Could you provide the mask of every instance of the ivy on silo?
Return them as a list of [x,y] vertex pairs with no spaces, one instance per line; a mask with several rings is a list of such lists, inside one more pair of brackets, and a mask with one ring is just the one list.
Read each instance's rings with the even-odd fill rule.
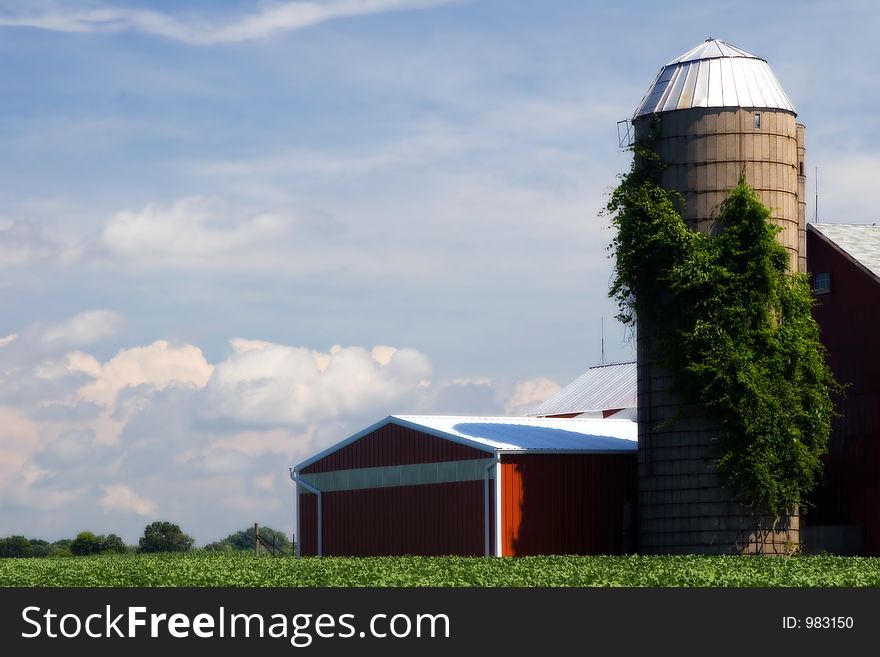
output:
[[649,329],[661,363],[671,371],[678,390],[689,399],[698,400],[719,423],[722,454],[718,464],[723,483],[737,490],[744,501],[769,510],[776,516],[801,506],[821,476],[834,410],[832,396],[840,390],[825,360],[817,325],[811,316],[812,296],[806,274],[790,272],[788,251],[774,239],[780,228],[771,223],[771,213],[742,178],[721,206],[714,236],[696,232],[685,223],[678,209],[682,204],[681,196],[658,185],[663,164],[648,142],[635,145],[632,168],[612,193],[607,209],[618,232],[610,247],[617,263],[609,295],[619,303],[619,320],[634,326],[637,317]]

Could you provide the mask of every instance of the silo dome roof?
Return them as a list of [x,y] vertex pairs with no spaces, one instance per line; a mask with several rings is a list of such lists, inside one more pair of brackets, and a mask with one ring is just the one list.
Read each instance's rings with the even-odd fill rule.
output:
[[633,118],[655,113],[699,107],[740,107],[787,110],[794,113],[795,109],[765,60],[718,39],[709,39],[664,66],[651,86],[634,114]]

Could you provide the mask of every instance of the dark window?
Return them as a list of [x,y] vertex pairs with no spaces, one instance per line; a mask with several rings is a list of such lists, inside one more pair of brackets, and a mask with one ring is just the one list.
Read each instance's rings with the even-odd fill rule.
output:
[[813,275],[813,290],[815,294],[827,294],[831,292],[831,276],[830,272],[815,272]]
[[759,113],[755,113],[754,116],[754,128],[756,129],[760,129],[761,127],[761,114]]
[[804,177],[805,173],[805,169],[804,162],[802,161],[800,162],[799,163],[799,175]]

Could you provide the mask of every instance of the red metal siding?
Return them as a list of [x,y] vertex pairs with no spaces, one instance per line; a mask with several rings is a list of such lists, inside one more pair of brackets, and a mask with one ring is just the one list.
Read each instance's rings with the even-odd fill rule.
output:
[[[484,555],[484,481],[462,482],[366,489],[326,493],[322,494],[323,553],[327,556],[428,555]],[[301,494],[300,525],[303,556],[316,555],[316,495]],[[490,490],[490,510],[494,508],[494,485]],[[494,523],[494,513],[490,513],[490,522]]]
[[807,243],[809,272],[831,272],[831,293],[817,296],[814,316],[820,326],[822,341],[828,352],[829,363],[839,382],[850,385],[838,408],[841,417],[836,419],[826,460],[825,483],[811,496],[814,507],[806,512],[805,523],[818,525],[855,524],[862,528],[862,550],[864,554],[880,555],[880,349],[877,338],[880,327],[880,283],[808,230]]
[[361,468],[486,458],[491,457],[487,452],[439,438],[419,431],[393,424],[388,424],[303,469],[303,473],[315,473],[346,469]]
[[633,508],[635,501],[636,471],[636,454],[608,455],[526,455],[502,456],[502,547],[504,556],[519,556],[545,554],[620,554],[624,548],[624,507],[628,502]]
[[313,556],[317,554],[316,528],[317,524],[317,495],[303,493],[297,495],[298,505],[297,513],[299,514],[299,536],[295,536],[295,541],[299,544],[300,554],[303,556]]

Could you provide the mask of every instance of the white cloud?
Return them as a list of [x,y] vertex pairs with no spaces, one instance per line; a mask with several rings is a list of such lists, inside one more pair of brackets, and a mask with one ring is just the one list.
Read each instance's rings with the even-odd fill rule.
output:
[[[37,356],[23,369],[36,379],[37,405],[0,409],[0,493],[9,502],[3,517],[10,531],[70,536],[83,529],[119,533],[131,541],[142,530],[144,518],[164,517],[178,523],[201,542],[215,539],[259,519],[263,523],[289,530],[290,509],[288,468],[392,412],[499,414],[505,400],[533,398],[547,381],[522,382],[511,399],[513,385],[478,376],[433,381],[429,357],[416,350],[381,344],[371,348],[335,345],[324,351],[251,339],[231,339],[231,354],[211,364],[194,344],[172,345],[163,340],[122,350],[104,363],[85,350],[70,350],[61,358],[46,360]],[[66,412],[38,415],[46,405]],[[103,520],[94,513],[97,508],[108,512]],[[19,389],[16,378],[8,383]]]
[[98,248],[129,263],[148,265],[198,265],[202,263],[216,264],[215,258],[225,257],[224,264],[231,258],[240,259],[241,254],[249,254],[256,246],[271,247],[289,239],[294,223],[293,217],[272,213],[259,214],[240,220],[232,216],[228,207],[217,200],[190,196],[166,206],[151,204],[139,211],[121,211],[108,220],[98,241]]
[[431,365],[426,356],[412,349],[396,349],[385,346],[368,351],[362,348],[334,346],[327,354],[305,348],[237,340],[232,340],[234,353],[217,365],[207,390],[212,415],[259,424],[289,423],[297,426],[346,415],[361,413],[370,408],[385,408],[400,402],[415,391],[421,381],[431,374]]
[[[5,494],[11,491],[13,482],[29,474],[28,470],[29,460],[40,449],[40,438],[38,426],[16,409],[0,407],[0,490]],[[30,474],[32,479],[36,472],[31,469]]]
[[242,267],[249,270],[303,267],[312,271],[324,261],[324,255],[308,242],[338,236],[346,227],[325,213],[313,210],[284,208],[260,212],[245,212],[217,198],[185,197],[168,204],[152,203],[140,210],[126,210],[116,213],[107,220],[89,254],[94,259],[109,258],[125,266],[192,268]]
[[159,507],[154,501],[138,494],[129,487],[123,484],[115,484],[103,487],[104,494],[99,501],[101,507],[109,511],[119,511],[149,517],[154,517]]
[[80,313],[46,329],[41,339],[49,345],[82,346],[93,344],[116,334],[124,322],[123,316],[118,312],[107,310],[93,310]]
[[253,13],[241,17],[218,20],[205,15],[196,15],[180,18],[158,11],[99,6],[90,8],[55,8],[39,13],[30,8],[22,11],[6,11],[6,15],[0,15],[0,26],[37,28],[52,31],[83,33],[137,31],[195,45],[211,45],[265,39],[281,33],[304,29],[333,19],[428,7],[447,3],[451,0],[331,0],[323,2],[291,2],[263,4]]
[[7,346],[11,343],[17,338],[17,334],[14,333],[0,338],[0,348]]
[[559,384],[546,378],[538,378],[517,382],[512,395],[505,404],[504,409],[506,415],[525,415],[538,404],[549,398],[560,390]]
[[[200,389],[206,385],[214,369],[206,360],[200,349],[192,345],[172,346],[165,340],[158,340],[150,345],[122,350],[101,367],[96,379],[81,388],[79,392],[80,399],[112,407],[122,389],[147,384],[158,391],[173,385]],[[73,356],[81,372],[90,369],[93,373],[95,363],[82,356]]]

